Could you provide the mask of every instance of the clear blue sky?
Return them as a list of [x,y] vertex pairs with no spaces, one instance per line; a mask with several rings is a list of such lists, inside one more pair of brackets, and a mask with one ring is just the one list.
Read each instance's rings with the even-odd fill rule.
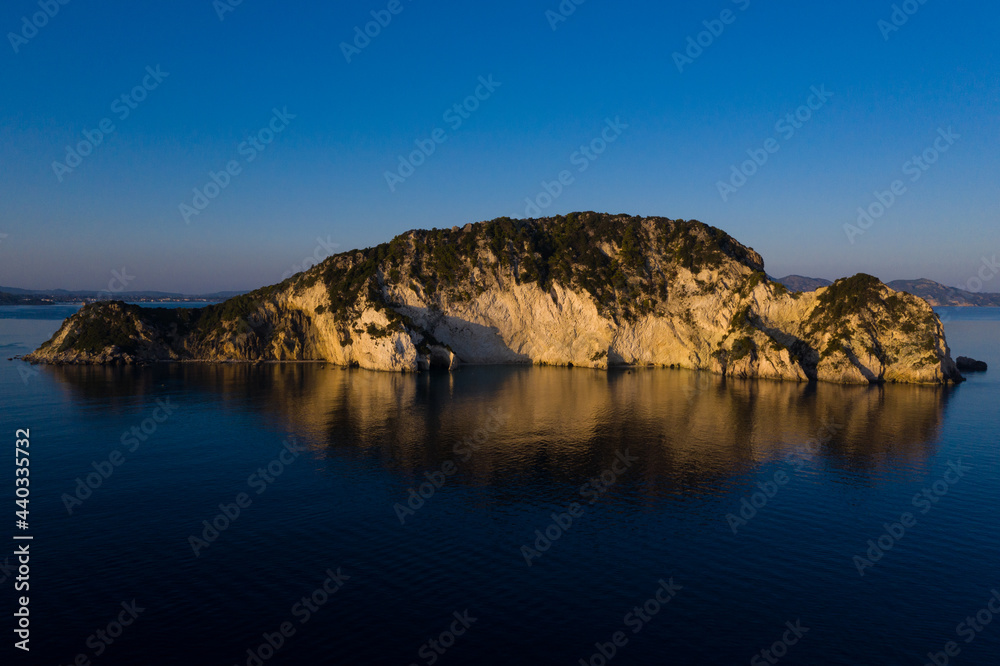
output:
[[[996,39],[1000,8],[994,3],[929,0],[885,39],[877,22],[891,19],[893,2],[618,2],[587,0],[553,30],[547,10],[558,10],[560,0],[483,3],[400,1],[401,11],[348,63],[340,46],[389,1],[318,3],[245,0],[221,19],[211,0],[152,3],[71,0],[35,32],[21,21],[40,11],[37,0],[10,0],[0,11],[0,88],[0,286],[102,289],[123,265],[134,278],[128,288],[196,292],[250,288],[275,282],[306,257],[326,254],[317,237],[346,249],[377,244],[407,229],[450,226],[502,216],[525,217],[526,201],[566,169],[573,179],[543,213],[589,210],[698,219],[722,228],[763,254],[771,275],[794,273],[832,278],[864,271],[886,279],[925,277],[960,286],[977,273],[983,257],[1000,253],[1000,57]],[[849,242],[844,227],[898,178],[907,189],[863,234]],[[391,191],[384,175],[438,127],[445,139],[415,172]],[[770,138],[780,149],[724,202],[717,185]],[[179,208],[233,159],[240,170],[202,212],[185,220]],[[115,127],[74,170],[57,175],[52,165],[107,118]],[[673,56],[727,8],[730,23],[680,72]],[[239,144],[268,125],[275,107],[295,116],[254,159]],[[810,100],[812,85],[834,93],[790,136],[775,123]],[[903,163],[933,147],[939,129],[959,134],[914,183]],[[491,76],[500,84],[466,119],[442,114]],[[573,153],[599,136],[609,118],[629,125],[594,161]],[[145,81],[148,86],[125,118],[120,97]],[[169,75],[158,82],[145,69],[158,67]],[[998,275],[984,289],[1000,292]]]

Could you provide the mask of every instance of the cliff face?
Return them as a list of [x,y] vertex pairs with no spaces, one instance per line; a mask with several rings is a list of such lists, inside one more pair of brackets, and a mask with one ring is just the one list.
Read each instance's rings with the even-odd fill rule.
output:
[[505,218],[449,230],[411,231],[375,248],[339,254],[281,283],[199,310],[156,310],[117,302],[89,305],[67,320],[53,338],[26,359],[54,363],[130,363],[160,360],[257,361],[319,360],[380,370],[411,371],[460,363],[530,363],[604,368],[616,365],[678,366],[736,376],[861,383],[884,381],[939,383],[961,380],[945,341],[941,322],[924,300],[892,290],[871,276],[857,275],[811,293],[793,293],[766,278],[762,257],[719,230],[698,222],[581,213],[564,217],[519,221]]

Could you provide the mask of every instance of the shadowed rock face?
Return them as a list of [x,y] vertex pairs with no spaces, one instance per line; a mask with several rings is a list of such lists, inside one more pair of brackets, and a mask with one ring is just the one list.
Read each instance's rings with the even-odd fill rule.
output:
[[321,264],[288,280],[201,310],[155,310],[115,302],[89,305],[67,320],[53,338],[26,358],[34,362],[99,364],[178,360],[229,361],[291,361],[318,360],[379,370],[414,371],[435,365],[528,363],[606,368],[615,365],[652,365],[702,369],[730,376],[863,383],[881,382],[938,383],[961,380],[945,340],[940,320],[923,300],[894,290],[862,273],[811,293],[793,293],[767,278],[761,256],[718,229],[697,222],[581,213],[563,217],[529,220],[500,219],[448,230],[411,231],[377,247],[332,256]]
[[967,357],[959,356],[956,360],[957,367],[960,371],[979,372],[986,372],[988,368],[987,363]]

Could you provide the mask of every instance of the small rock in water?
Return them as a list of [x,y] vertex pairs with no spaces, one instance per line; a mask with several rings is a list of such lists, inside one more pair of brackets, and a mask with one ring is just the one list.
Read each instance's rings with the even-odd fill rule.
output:
[[977,372],[983,372],[987,371],[987,363],[967,357],[961,356],[956,359],[956,366],[960,371]]

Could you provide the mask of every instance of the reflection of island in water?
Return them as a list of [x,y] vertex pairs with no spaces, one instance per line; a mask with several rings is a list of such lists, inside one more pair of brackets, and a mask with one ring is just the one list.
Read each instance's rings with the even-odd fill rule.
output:
[[[811,464],[851,470],[861,474],[881,468],[885,463],[919,467],[933,452],[947,399],[954,388],[894,385],[876,387],[726,379],[706,373],[658,369],[611,372],[561,368],[467,367],[455,373],[396,374],[308,364],[256,365],[171,364],[149,368],[53,367],[51,373],[80,397],[113,412],[143,395],[152,400],[169,392],[182,402],[217,403],[212,408],[274,415],[276,429],[291,431],[314,447],[341,456],[376,457],[389,471],[422,481],[424,474],[453,459],[461,470],[453,479],[460,484],[517,486],[532,483],[578,483],[609,467],[619,450],[627,449],[641,460],[642,485],[674,492],[693,487],[708,493],[716,482],[785,456],[833,426],[836,434],[820,447]],[[508,418],[466,460],[454,450],[490,424],[498,411]]]

